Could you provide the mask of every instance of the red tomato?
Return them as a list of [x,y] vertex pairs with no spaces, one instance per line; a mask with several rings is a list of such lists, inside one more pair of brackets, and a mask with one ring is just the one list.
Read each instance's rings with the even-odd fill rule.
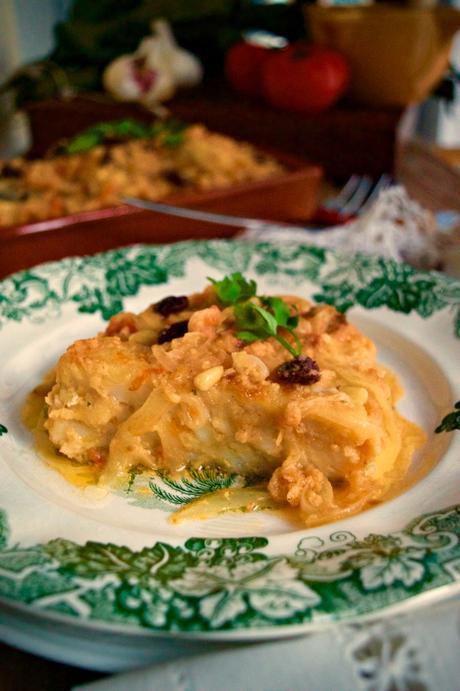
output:
[[262,70],[268,58],[272,55],[273,51],[270,49],[244,41],[241,41],[232,46],[226,54],[225,63],[225,72],[228,80],[235,90],[245,95],[258,96],[262,95]]
[[269,60],[263,65],[262,88],[265,97],[270,104],[277,108],[293,111],[310,113],[319,112],[334,104],[344,92],[349,82],[349,69],[345,58],[340,54],[330,49],[320,46],[303,43],[294,43],[287,47],[271,54]]

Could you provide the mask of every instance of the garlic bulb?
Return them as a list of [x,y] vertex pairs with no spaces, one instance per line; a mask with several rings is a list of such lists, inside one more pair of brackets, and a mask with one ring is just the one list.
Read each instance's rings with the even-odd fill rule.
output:
[[104,72],[103,77],[103,84],[106,91],[107,91],[118,100],[123,101],[137,101],[141,95],[141,90],[138,81],[133,77],[132,70],[133,59],[131,55],[122,55],[111,62]]
[[168,23],[163,20],[157,20],[152,25],[153,35],[143,39],[135,53],[131,55],[122,55],[109,64],[103,73],[103,81],[104,87],[115,99],[123,101],[138,101],[150,107],[172,97],[177,87],[190,87],[198,84],[202,77],[203,72],[201,64],[191,53],[182,49],[177,45]]
[[104,88],[117,100],[124,101],[136,101],[148,104],[160,102],[169,98],[174,94],[174,81],[169,70],[151,68],[144,59],[126,55],[118,58],[111,63],[105,71],[103,77]]
[[199,60],[191,53],[179,47],[172,33],[169,23],[164,20],[157,20],[152,24],[152,29],[162,41],[164,49],[167,51],[169,57],[171,69],[177,86],[187,88],[195,86],[202,80],[203,74],[203,69]]

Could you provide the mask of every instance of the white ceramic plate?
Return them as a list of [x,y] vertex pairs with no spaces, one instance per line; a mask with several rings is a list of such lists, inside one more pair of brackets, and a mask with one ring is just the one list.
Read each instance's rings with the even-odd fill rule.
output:
[[[430,598],[451,595],[460,581],[460,445],[457,430],[460,426],[460,336],[460,283],[439,274],[419,272],[390,261],[360,256],[352,258],[301,245],[217,241],[159,246],[134,246],[90,257],[68,259],[14,275],[0,284],[0,595],[1,609],[0,634],[7,640],[60,659],[115,670],[164,655],[164,636],[225,642],[291,635],[334,622],[378,615]],[[135,492],[122,491],[97,498],[68,484],[36,455],[30,434],[19,421],[24,398],[72,341],[95,334],[112,314],[123,308],[136,311],[168,294],[182,294],[202,289],[208,275],[218,277],[237,270],[257,279],[261,292],[290,292],[328,302],[349,313],[349,318],[378,344],[379,359],[397,371],[406,391],[399,410],[426,430],[429,440],[410,468],[411,488],[393,499],[350,519],[301,532],[267,512],[225,515],[211,520],[172,525],[167,518],[190,491],[195,495],[220,478],[194,477],[189,486],[155,485],[139,501]]]

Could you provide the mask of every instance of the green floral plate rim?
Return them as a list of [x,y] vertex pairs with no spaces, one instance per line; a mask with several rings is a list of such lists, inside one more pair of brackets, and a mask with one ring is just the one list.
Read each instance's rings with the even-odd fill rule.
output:
[[391,260],[359,254],[351,256],[320,248],[294,243],[287,246],[273,243],[234,241],[190,241],[167,245],[140,245],[122,248],[90,256],[76,257],[41,265],[33,269],[17,273],[0,282],[0,326],[9,321],[20,321],[24,319],[42,320],[70,301],[76,303],[79,313],[100,313],[105,320],[123,308],[123,298],[136,295],[141,287],[166,283],[170,277],[184,277],[187,263],[192,258],[199,258],[210,267],[226,273],[251,270],[259,276],[286,276],[294,286],[307,279],[318,287],[313,296],[316,301],[332,304],[343,313],[355,304],[367,309],[386,307],[393,311],[408,314],[414,312],[424,319],[445,308],[451,311],[453,332],[460,339],[460,282],[440,273],[420,271]]
[[0,512],[0,598],[32,606],[45,612],[83,620],[135,626],[162,632],[213,632],[331,622],[370,614],[443,586],[460,583],[460,505],[439,512],[427,514],[412,521],[404,530],[388,534],[370,534],[361,540],[349,531],[334,531],[325,539],[310,535],[301,539],[293,553],[272,555],[263,552],[270,541],[265,537],[233,538],[189,538],[182,547],[158,542],[139,551],[111,543],[88,542],[81,545],[65,539],[57,539],[27,547],[9,543],[7,519],[4,512]]
[[[283,552],[270,537],[189,537],[179,544],[158,540],[137,548],[113,542],[73,540],[59,536],[32,544],[12,539],[11,523],[15,520],[10,509],[0,509],[0,600],[29,607],[44,614],[64,616],[70,622],[96,622],[158,632],[231,632],[267,629],[335,621],[368,614],[377,614],[388,607],[460,582],[460,493],[459,503],[414,517],[402,529],[358,534],[344,528],[302,531],[293,548]],[[289,245],[227,241],[211,241],[146,246],[138,245],[87,257],[78,257],[47,264],[13,275],[0,283],[0,326],[7,335],[10,324],[47,324],[71,305],[75,313],[100,314],[105,320],[123,308],[124,300],[137,294],[141,287],[161,285],[184,277],[196,260],[217,272],[243,271],[269,280],[273,277],[292,288],[307,282],[314,286],[312,296],[343,311],[357,305],[366,310],[382,308],[428,321],[439,312],[452,350],[460,345],[460,283],[441,274],[418,271],[392,261],[358,255],[351,257],[299,244]],[[454,401],[436,427],[436,433],[449,435],[460,428],[460,403]],[[0,445],[10,437],[6,423],[7,403],[0,404]],[[458,438],[448,448],[458,456]]]

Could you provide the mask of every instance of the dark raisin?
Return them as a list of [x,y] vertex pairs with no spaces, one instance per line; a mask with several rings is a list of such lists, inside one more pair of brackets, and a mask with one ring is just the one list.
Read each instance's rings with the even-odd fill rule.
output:
[[178,171],[170,170],[172,171],[167,171],[163,173],[163,177],[169,182],[174,185],[178,187],[184,187],[187,183],[187,182]]
[[308,385],[319,381],[321,375],[318,364],[311,358],[307,356],[299,356],[279,365],[274,372],[273,377],[278,383],[285,384],[299,384]]
[[60,156],[67,154],[68,139],[61,139],[48,148],[45,153],[44,158],[48,160]]
[[104,135],[103,143],[109,146],[116,145],[126,143],[130,138],[126,135],[119,134],[113,133],[108,133]]
[[8,178],[20,178],[22,175],[22,171],[11,164],[5,163],[1,169],[1,177]]
[[171,341],[174,339],[183,337],[187,333],[188,327],[188,320],[185,320],[174,323],[160,332],[158,339],[158,344],[163,344]]
[[100,164],[105,165],[112,163],[112,154],[110,148],[106,148],[103,153],[101,159]]
[[164,317],[166,317],[171,314],[179,312],[187,308],[189,303],[187,296],[168,296],[156,303],[152,307],[153,311],[160,314]]
[[255,151],[254,154],[254,158],[256,162],[263,164],[263,163],[267,163],[270,161],[270,157],[264,153],[259,151]]

